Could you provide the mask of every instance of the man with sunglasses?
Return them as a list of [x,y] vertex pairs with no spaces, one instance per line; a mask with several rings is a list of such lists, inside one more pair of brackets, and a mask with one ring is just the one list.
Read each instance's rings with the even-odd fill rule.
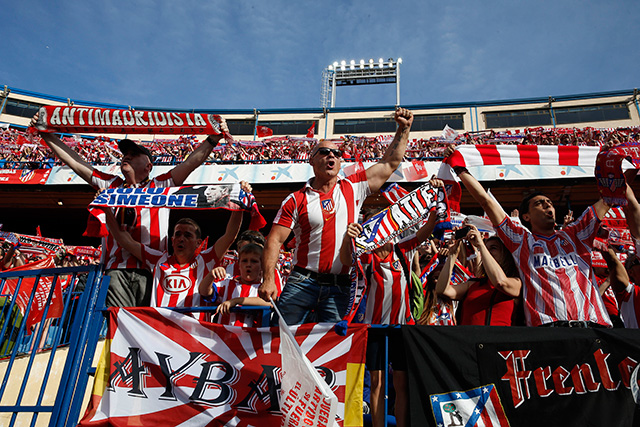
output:
[[320,141],[311,152],[309,162],[313,169],[314,175],[303,188],[289,195],[283,202],[268,236],[263,254],[264,277],[258,294],[266,300],[277,297],[274,273],[280,248],[293,230],[297,247],[294,251],[293,270],[288,278],[277,304],[287,324],[300,324],[311,320],[319,322],[339,322],[346,314],[350,292],[349,267],[342,264],[339,254],[340,246],[349,223],[357,222],[357,218],[364,201],[369,194],[378,191],[400,164],[404,156],[414,115],[406,109],[398,108],[394,117],[398,127],[394,138],[379,162],[344,179],[339,177],[342,153],[335,143],[325,140]]
[[[204,162],[223,135],[210,135],[181,163],[168,172],[151,178],[150,174],[153,166],[151,153],[147,148],[128,139],[121,140],[117,145],[123,156],[120,165],[122,177],[99,171],[63,142],[53,133],[40,132],[40,136],[57,157],[74,171],[78,176],[97,189],[125,187],[166,187],[182,185],[191,172]],[[103,239],[103,260],[105,274],[111,277],[110,283],[106,299],[106,306],[128,307],[133,306],[149,306],[152,288],[152,279],[149,272],[141,262],[124,249],[109,235]],[[116,211],[116,218],[137,241],[159,251],[167,251],[169,224],[169,208],[127,208]],[[35,127],[38,117],[36,113],[31,122],[31,126]],[[222,122],[222,131],[228,131],[226,122]]]

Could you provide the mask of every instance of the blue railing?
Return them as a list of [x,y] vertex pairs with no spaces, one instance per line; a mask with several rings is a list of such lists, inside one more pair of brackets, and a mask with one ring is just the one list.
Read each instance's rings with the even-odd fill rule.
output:
[[[88,379],[87,375],[77,375],[87,362],[84,355],[90,353],[92,360],[102,323],[102,316],[95,316],[95,306],[103,304],[107,281],[103,284],[100,266],[89,266],[21,271],[0,273],[0,288],[3,292],[0,322],[0,357],[4,370],[0,384],[0,416],[4,416],[2,425],[14,426],[20,416],[21,423],[30,418],[29,425],[34,426],[40,417],[50,414],[49,425],[65,425],[67,418],[72,414],[69,410],[71,401],[81,405]],[[68,346],[68,350],[65,361],[62,376],[54,375],[56,356],[62,346]],[[45,402],[52,399],[45,396],[46,390],[58,391],[54,404]],[[82,282],[86,284],[83,290],[78,289]],[[50,385],[53,378],[60,383]]]

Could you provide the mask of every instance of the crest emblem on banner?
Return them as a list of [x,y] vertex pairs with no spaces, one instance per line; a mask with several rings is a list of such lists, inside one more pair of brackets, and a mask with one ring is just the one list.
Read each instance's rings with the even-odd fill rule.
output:
[[437,425],[442,426],[473,426],[477,425],[494,426],[503,426],[507,427],[510,425],[507,418],[499,396],[493,383],[470,390],[462,392],[452,392],[441,394],[436,394],[430,395],[430,399],[434,415]]
[[27,182],[32,179],[35,174],[35,171],[31,170],[23,170],[20,175],[19,180],[23,182]]

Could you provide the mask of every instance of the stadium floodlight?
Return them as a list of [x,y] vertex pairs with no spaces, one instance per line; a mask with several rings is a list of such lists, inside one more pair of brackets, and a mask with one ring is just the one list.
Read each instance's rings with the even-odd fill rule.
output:
[[336,86],[366,85],[392,83],[396,83],[396,105],[400,105],[400,100],[399,85],[400,81],[399,74],[399,66],[403,61],[399,58],[396,62],[392,57],[385,62],[384,58],[379,58],[377,68],[374,59],[368,59],[369,67],[366,67],[366,63],[364,59],[358,60],[341,61],[340,66],[328,67],[323,72],[323,80],[321,98],[323,108],[330,107],[335,107]]

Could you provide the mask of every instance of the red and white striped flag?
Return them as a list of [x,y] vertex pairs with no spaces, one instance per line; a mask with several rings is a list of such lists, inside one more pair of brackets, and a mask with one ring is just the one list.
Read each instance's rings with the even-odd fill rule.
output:
[[599,147],[557,146],[517,145],[462,145],[445,161],[453,167],[459,166],[463,167],[497,165],[546,165],[569,166],[594,167],[599,150]]

